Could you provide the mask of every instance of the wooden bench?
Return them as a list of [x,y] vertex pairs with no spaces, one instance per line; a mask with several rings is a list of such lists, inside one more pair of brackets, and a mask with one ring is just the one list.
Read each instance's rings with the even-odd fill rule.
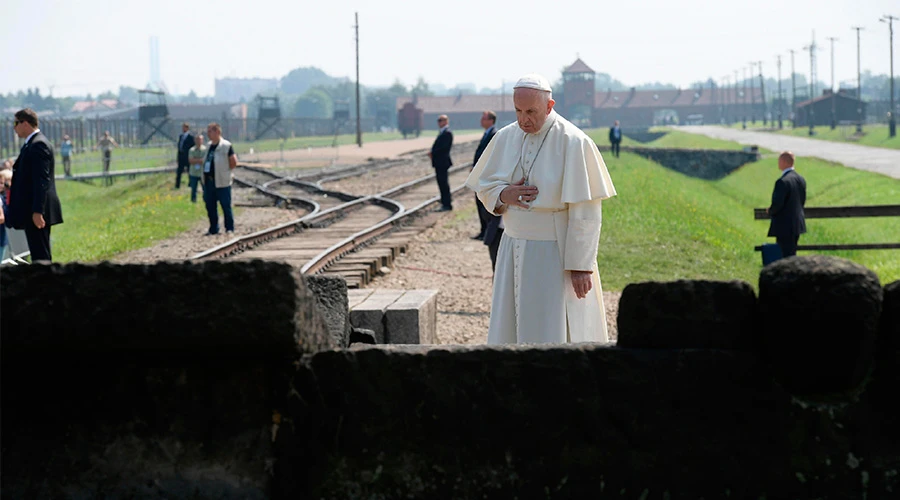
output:
[[[875,205],[872,206],[811,207],[804,208],[804,212],[807,219],[816,218],[848,218],[871,217],[900,217],[900,205]],[[820,244],[798,245],[797,250],[815,250],[819,251],[840,250],[864,250],[887,249],[900,249],[900,243],[869,243],[859,244],[845,243],[843,244]],[[771,218],[765,208],[754,208],[754,220],[767,220]],[[757,251],[762,251],[763,246],[757,246],[753,248]]]

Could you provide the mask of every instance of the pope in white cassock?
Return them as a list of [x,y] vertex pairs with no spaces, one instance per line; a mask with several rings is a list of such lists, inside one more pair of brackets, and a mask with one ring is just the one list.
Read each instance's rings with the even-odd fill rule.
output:
[[487,209],[502,218],[505,229],[497,256],[488,339],[488,344],[529,343],[608,342],[606,322],[597,264],[597,256],[601,224],[601,200],[617,195],[608,171],[595,143],[579,129],[556,113],[549,83],[541,75],[526,75],[516,83],[513,97],[518,121],[502,128],[487,147],[466,182]]

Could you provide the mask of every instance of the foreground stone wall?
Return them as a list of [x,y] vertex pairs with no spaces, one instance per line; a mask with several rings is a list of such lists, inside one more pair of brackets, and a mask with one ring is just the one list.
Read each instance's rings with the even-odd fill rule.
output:
[[[711,150],[707,149],[699,150],[688,149],[666,148],[622,147],[620,151],[634,153],[676,171],[689,176],[709,180],[717,180],[725,177],[733,171],[747,163],[758,161],[760,154],[750,152],[726,150]],[[610,148],[609,144],[599,143],[598,147],[601,152],[608,152]]]
[[[757,297],[747,283],[695,281],[631,284],[623,292],[619,321],[620,345],[492,346],[360,346],[332,350],[332,337],[302,279],[273,264],[32,267],[1,275],[3,498],[515,498],[896,498],[900,479],[900,281],[882,288],[872,271],[839,259],[795,256],[764,268]],[[219,349],[217,330],[189,333],[192,344],[141,325],[178,325],[178,319],[136,292],[121,292],[131,316],[111,305],[99,307],[118,321],[104,324],[74,288],[51,293],[53,309],[74,319],[69,302],[94,319],[73,330],[44,319],[64,334],[40,334],[71,348],[54,350],[49,339],[29,346],[26,319],[39,311],[40,293],[70,283],[97,283],[96,294],[104,277],[127,278],[148,283],[163,280],[174,282],[170,304],[181,300],[202,281],[241,283],[241,287],[265,290],[280,282],[277,293],[243,297],[232,308],[252,318],[260,307],[281,315],[269,325],[290,324],[288,309],[307,310],[312,326],[253,332],[256,338],[278,338],[277,342],[245,342],[242,349]],[[126,343],[110,333],[100,338],[91,328],[106,331],[114,324],[121,337],[162,337]],[[226,340],[238,334],[224,323],[210,319]],[[89,344],[73,352],[80,334]]]
[[284,411],[294,361],[303,353],[332,348],[334,344],[304,281],[290,266],[256,261],[242,264],[210,262],[197,264],[25,266],[3,269],[0,281],[0,334],[2,338],[2,489],[2,498],[266,498],[271,496],[273,425]]

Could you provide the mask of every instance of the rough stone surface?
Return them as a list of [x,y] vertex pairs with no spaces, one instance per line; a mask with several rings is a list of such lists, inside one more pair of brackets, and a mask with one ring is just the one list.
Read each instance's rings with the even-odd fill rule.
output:
[[[715,180],[723,178],[744,164],[758,160],[759,154],[740,151],[724,150],[693,150],[687,149],[663,148],[621,147],[621,151],[632,152],[680,173],[693,177],[710,180]],[[597,145],[604,151],[609,149],[608,145]]]
[[363,344],[372,345],[377,344],[375,333],[371,330],[359,328],[352,328],[350,335],[350,345],[352,346],[356,344]]
[[738,349],[751,347],[755,327],[756,309],[756,299],[753,289],[748,283],[740,281],[719,282],[709,281],[680,280],[675,282],[653,282],[630,284],[624,289],[619,305],[618,323],[619,333],[617,344],[622,347],[645,348],[709,348]]
[[870,371],[880,318],[883,291],[876,275],[869,269],[844,259],[814,255],[782,259],[762,269],[759,282],[760,331],[764,355],[771,363],[776,375],[783,384],[797,394],[822,395],[855,389]]
[[334,346],[311,293],[290,266],[262,262],[230,263],[209,262],[200,264],[21,266],[2,272],[2,381],[2,480],[3,498],[271,498],[272,438],[285,408],[294,363],[302,352]]
[[397,344],[436,344],[437,297],[438,290],[408,290],[385,310],[385,317],[386,343]]
[[884,287],[883,307],[882,310],[878,349],[878,353],[886,353],[890,351],[900,352],[900,279],[889,284]]
[[373,331],[376,338],[376,342],[380,344],[386,343],[384,315],[386,308],[402,296],[404,292],[403,290],[391,290],[374,289],[366,291],[370,292],[360,301],[356,298],[350,312],[350,320],[353,327],[367,329]]
[[887,498],[900,487],[900,479],[891,472],[900,461],[898,441],[882,441],[877,430],[867,425],[873,415],[865,400],[825,410],[801,404],[774,382],[752,351],[633,349],[581,344],[558,346],[368,346],[314,354],[301,360],[289,413],[294,425],[280,432],[276,443],[276,489],[291,498],[702,498]]
[[314,275],[304,277],[308,287],[315,295],[318,307],[328,327],[329,332],[337,347],[345,347],[349,345],[351,328],[348,305],[348,291],[346,282],[343,278],[336,276]]
[[4,354],[22,351],[75,355],[86,352],[165,352],[195,356],[252,355],[261,352],[285,353],[292,349],[310,352],[335,346],[302,279],[289,265],[254,260],[250,262],[159,263],[151,265],[78,264],[43,266],[19,266],[3,270],[0,286],[2,340]]

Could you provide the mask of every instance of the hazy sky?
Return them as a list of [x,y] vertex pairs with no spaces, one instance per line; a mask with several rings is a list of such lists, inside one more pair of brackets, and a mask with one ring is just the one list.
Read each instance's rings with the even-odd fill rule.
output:
[[[707,77],[718,79],[761,59],[765,76],[776,76],[775,55],[783,54],[783,75],[790,75],[789,49],[796,49],[796,71],[809,74],[809,56],[800,49],[809,43],[814,28],[820,47],[819,78],[830,80],[830,54],[826,37],[835,36],[836,81],[856,80],[856,38],[851,26],[862,25],[862,67],[877,73],[889,73],[888,25],[877,21],[884,14],[900,15],[900,0],[883,0],[559,0],[554,2],[469,0],[414,2],[394,0],[230,1],[197,2],[162,0],[151,2],[95,0],[4,2],[0,43],[4,48],[0,64],[0,93],[36,86],[46,93],[52,84],[56,95],[96,93],[124,84],[143,88],[149,80],[149,36],[159,36],[161,76],[171,92],[212,95],[215,77],[280,77],[298,66],[317,66],[333,76],[354,76],[353,14],[360,12],[361,81],[367,85],[388,85],[398,78],[408,85],[420,77],[450,86],[460,82],[493,87],[529,72],[542,72],[552,81],[559,77],[559,70],[580,55],[595,71],[606,72],[628,84],[658,80],[684,86]],[[895,49],[900,52],[900,23],[895,22]]]

